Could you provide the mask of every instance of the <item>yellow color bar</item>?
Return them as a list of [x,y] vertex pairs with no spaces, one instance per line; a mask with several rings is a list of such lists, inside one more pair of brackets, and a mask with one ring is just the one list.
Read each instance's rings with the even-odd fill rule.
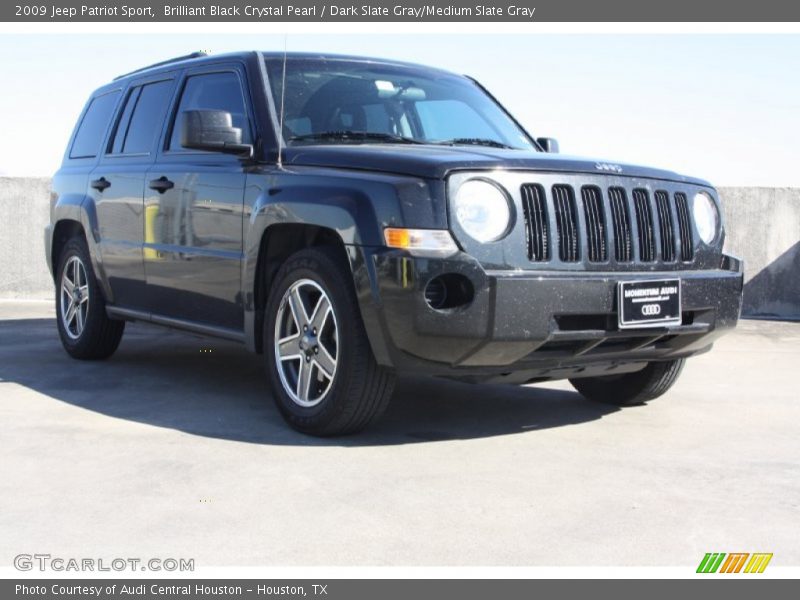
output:
[[763,573],[773,556],[773,553],[754,553],[744,570],[745,573]]

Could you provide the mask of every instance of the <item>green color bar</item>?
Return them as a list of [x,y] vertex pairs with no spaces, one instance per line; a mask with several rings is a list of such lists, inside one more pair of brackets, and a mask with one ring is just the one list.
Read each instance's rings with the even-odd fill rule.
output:
[[705,572],[705,567],[707,563],[712,555],[711,553],[706,553],[704,557],[701,561],[701,562],[697,568],[696,572],[701,573]]
[[712,573],[716,573],[726,555],[726,553],[720,553],[718,556],[717,560],[714,562],[713,566],[710,567],[709,572]]
[[716,573],[726,555],[725,553],[706,553],[696,571],[698,573]]

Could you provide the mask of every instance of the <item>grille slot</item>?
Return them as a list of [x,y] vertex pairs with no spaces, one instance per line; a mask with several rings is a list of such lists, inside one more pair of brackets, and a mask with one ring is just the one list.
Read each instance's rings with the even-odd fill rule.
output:
[[652,211],[647,190],[639,188],[633,190],[633,197],[639,237],[639,257],[642,262],[653,262],[655,259],[655,245],[653,219]]
[[681,257],[682,261],[691,261],[693,258],[693,243],[691,225],[689,214],[688,200],[684,193],[679,192],[675,194],[676,207],[678,218],[678,230],[680,239],[681,253]]
[[655,192],[654,196],[659,219],[659,229],[661,237],[661,259],[666,262],[671,262],[675,261],[675,246],[674,225],[669,200],[669,195],[667,191],[660,190]]
[[606,224],[601,189],[595,186],[584,186],[581,190],[585,218],[587,230],[587,249],[588,259],[593,262],[602,262],[607,260],[606,237]]
[[579,245],[577,215],[573,187],[566,185],[560,184],[553,186],[552,190],[558,237],[559,257],[563,262],[577,262],[579,258]]
[[615,249],[615,257],[618,262],[628,262],[632,261],[632,246],[630,218],[627,203],[627,196],[624,188],[618,187],[611,187],[608,191],[614,229]]
[[522,186],[521,191],[523,210],[526,223],[526,238],[528,259],[537,262],[549,260],[550,256],[549,241],[549,229],[547,207],[544,188],[540,185],[528,184]]

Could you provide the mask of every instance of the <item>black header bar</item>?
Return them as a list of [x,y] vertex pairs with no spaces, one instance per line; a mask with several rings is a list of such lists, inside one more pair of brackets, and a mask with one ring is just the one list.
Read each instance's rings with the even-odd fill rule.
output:
[[482,1],[450,0],[435,2],[431,0],[372,0],[368,2],[343,0],[332,2],[325,0],[222,0],[218,2],[191,0],[176,0],[172,2],[141,0],[98,0],[91,2],[76,0],[52,0],[41,2],[24,0],[0,4],[0,21],[10,22],[315,22],[607,22],[788,22],[800,20],[800,3],[783,0],[761,0],[755,3],[736,0],[717,1],[675,0],[656,2],[637,0],[489,0]]
[[[460,600],[511,599],[566,596],[573,597],[613,596],[617,598],[647,598],[651,600],[672,600],[677,597],[700,597],[715,596],[733,600],[749,599],[756,595],[762,598],[791,598],[794,581],[777,579],[756,580],[744,578],[720,578],[713,582],[708,578],[661,580],[485,580],[398,580],[308,579],[304,580],[210,579],[171,579],[151,580],[130,578],[108,579],[47,579],[3,580],[0,585],[3,598],[22,600],[256,600],[346,600],[438,600],[449,598]],[[695,570],[687,568],[688,575]]]

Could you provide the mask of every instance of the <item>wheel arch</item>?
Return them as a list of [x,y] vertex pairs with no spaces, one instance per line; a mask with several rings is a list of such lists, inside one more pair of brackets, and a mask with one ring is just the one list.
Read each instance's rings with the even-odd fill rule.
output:
[[52,271],[52,275],[55,282],[61,254],[68,241],[75,237],[81,237],[86,242],[86,234],[83,225],[78,221],[71,218],[66,218],[56,222],[53,227],[50,255],[50,261],[53,266]]
[[250,331],[247,332],[248,342],[252,349],[259,353],[263,352],[263,342],[262,335],[264,314],[270,287],[281,265],[293,254],[302,249],[314,247],[329,247],[334,249],[339,255],[352,268],[351,260],[347,246],[337,231],[327,226],[307,223],[277,223],[265,228],[261,237],[254,270],[252,300],[246,311],[251,314]]
[[106,301],[113,302],[113,296],[105,272],[99,247],[100,239],[100,232],[96,207],[94,199],[84,194],[74,194],[70,193],[59,195],[52,208],[47,253],[47,257],[54,280],[58,267],[58,260],[61,251],[68,238],[59,237],[65,234],[82,236],[87,245],[94,272]]

